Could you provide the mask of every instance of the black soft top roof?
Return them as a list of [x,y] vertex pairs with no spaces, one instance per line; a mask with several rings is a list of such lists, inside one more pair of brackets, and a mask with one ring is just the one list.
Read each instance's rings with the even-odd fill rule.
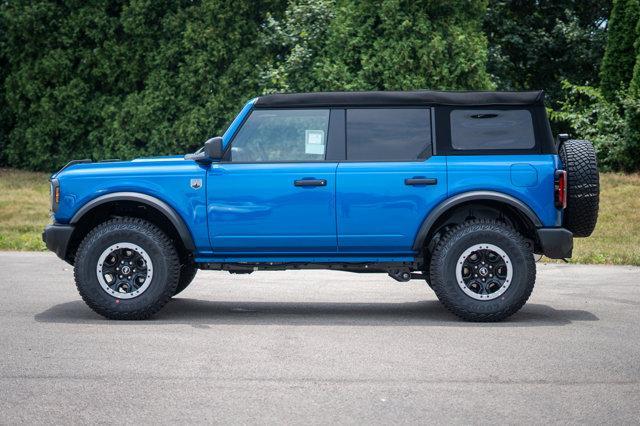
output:
[[405,106],[428,105],[474,106],[489,105],[519,105],[523,106],[544,105],[544,91],[505,92],[491,91],[424,91],[378,91],[356,92],[327,92],[305,93],[275,94],[258,97],[255,103],[256,107],[268,108],[273,107],[300,107],[361,106]]

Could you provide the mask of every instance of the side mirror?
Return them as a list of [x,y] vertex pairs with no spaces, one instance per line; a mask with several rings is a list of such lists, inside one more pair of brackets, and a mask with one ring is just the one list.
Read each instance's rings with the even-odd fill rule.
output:
[[223,148],[222,144],[223,142],[223,138],[218,136],[210,139],[205,142],[204,147],[204,151],[211,160],[218,160],[222,159],[223,152]]
[[223,151],[222,142],[223,144],[223,137],[215,137],[210,139],[205,142],[204,146],[195,153],[185,155],[185,159],[192,160],[202,164],[209,164],[213,161],[216,161],[222,159]]

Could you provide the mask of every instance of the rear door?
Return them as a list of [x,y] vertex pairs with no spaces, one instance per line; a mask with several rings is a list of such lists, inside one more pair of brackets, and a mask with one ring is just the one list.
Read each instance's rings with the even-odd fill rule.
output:
[[427,107],[395,108],[355,108],[346,110],[346,160],[338,165],[336,186],[338,251],[348,253],[411,254],[413,242],[422,222],[433,207],[446,198],[447,191],[446,168],[446,158],[433,155],[432,109]]
[[337,252],[335,196],[335,177],[337,162],[327,159],[327,144],[331,143],[329,136],[330,109],[255,109],[248,117],[232,141],[222,162],[212,165],[208,173],[207,188],[209,231],[212,247],[215,255],[232,254],[308,254],[333,253]]

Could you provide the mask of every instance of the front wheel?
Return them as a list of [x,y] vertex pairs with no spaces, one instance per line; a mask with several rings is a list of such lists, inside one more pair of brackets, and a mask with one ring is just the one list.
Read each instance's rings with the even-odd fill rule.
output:
[[109,220],[92,229],[81,243],[76,254],[74,270],[76,285],[81,296],[88,306],[100,315],[112,319],[146,319],[160,310],[175,293],[179,278],[180,268],[178,253],[170,240],[164,232],[150,222],[141,219],[125,217]]
[[437,296],[447,309],[464,320],[488,322],[501,320],[517,312],[527,301],[533,289],[535,281],[535,264],[531,251],[520,234],[509,226],[500,222],[488,220],[472,220],[457,226],[438,242],[431,259],[430,266],[431,285]]

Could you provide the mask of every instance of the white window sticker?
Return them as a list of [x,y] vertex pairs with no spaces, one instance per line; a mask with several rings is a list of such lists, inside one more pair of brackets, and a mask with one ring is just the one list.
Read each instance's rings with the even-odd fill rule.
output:
[[305,154],[315,154],[322,155],[325,153],[324,134],[324,130],[305,130]]

